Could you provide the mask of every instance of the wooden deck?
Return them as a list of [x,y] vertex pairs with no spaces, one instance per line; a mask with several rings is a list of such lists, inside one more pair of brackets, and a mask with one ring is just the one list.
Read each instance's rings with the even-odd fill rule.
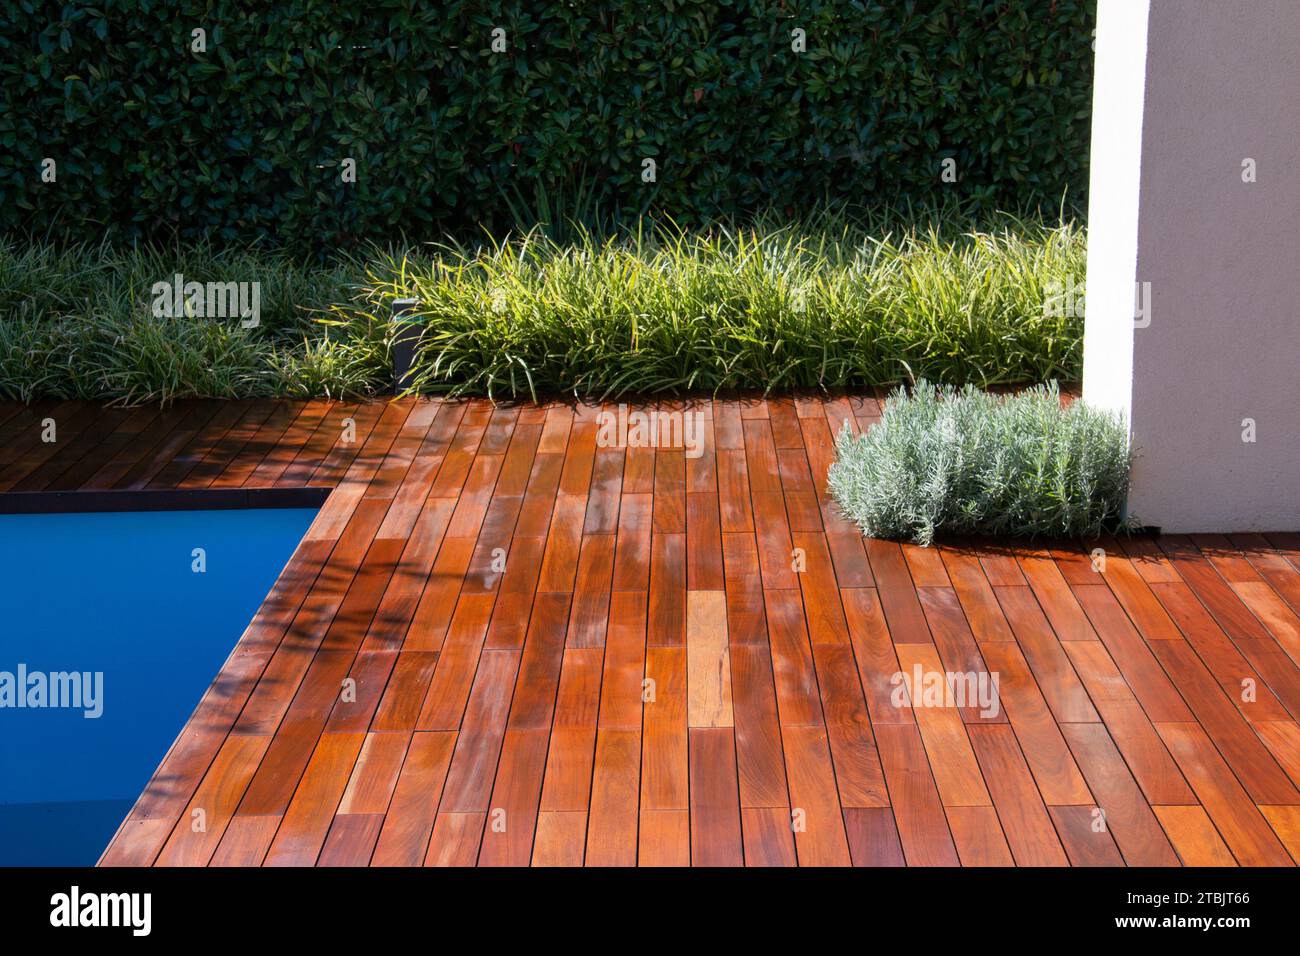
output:
[[[706,450],[695,459],[678,449],[599,447],[596,408],[402,400],[392,403],[198,402],[123,411],[73,403],[0,406],[0,492],[330,486],[333,491],[265,602],[104,855],[104,865],[1120,865],[1291,865],[1300,855],[1300,534],[1200,536],[1016,547],[960,543],[929,550],[861,538],[824,495],[835,430],[868,427],[880,410],[871,395],[661,404],[705,415]],[[917,671],[999,675],[997,713],[897,699],[891,677]],[[41,443],[40,421],[57,420],[58,443]]]

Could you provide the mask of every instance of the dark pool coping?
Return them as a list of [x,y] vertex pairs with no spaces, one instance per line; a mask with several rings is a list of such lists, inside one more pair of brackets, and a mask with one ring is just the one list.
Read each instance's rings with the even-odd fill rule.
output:
[[320,508],[332,489],[325,487],[285,487],[287,488],[225,489],[111,490],[40,492],[0,492],[0,514],[37,514],[115,512],[145,512],[195,510],[224,510],[270,508]]

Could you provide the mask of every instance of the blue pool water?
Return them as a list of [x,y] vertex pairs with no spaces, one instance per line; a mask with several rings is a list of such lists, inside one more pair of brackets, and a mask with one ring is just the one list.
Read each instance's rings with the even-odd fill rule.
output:
[[[0,516],[0,865],[93,865],[253,616],[316,513],[315,509],[269,509]],[[56,694],[64,707],[36,706],[43,683],[47,705]],[[206,571],[193,570],[195,548],[203,548]],[[55,673],[90,675],[55,681]]]

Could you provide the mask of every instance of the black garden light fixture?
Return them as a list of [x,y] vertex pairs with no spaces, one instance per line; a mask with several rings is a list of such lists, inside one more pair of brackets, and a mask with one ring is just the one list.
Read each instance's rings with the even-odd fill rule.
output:
[[392,304],[392,319],[394,327],[394,335],[392,343],[392,357],[394,377],[394,393],[399,394],[409,385],[413,370],[415,352],[423,327],[422,319],[416,314],[420,304],[417,298],[404,298],[394,300]]

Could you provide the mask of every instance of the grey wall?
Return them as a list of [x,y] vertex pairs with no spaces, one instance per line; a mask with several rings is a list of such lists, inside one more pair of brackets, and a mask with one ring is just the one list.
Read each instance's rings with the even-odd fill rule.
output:
[[[1122,408],[1126,386],[1132,437],[1138,455],[1129,507],[1142,521],[1172,531],[1294,530],[1300,527],[1300,1],[1150,0],[1146,29],[1144,89],[1135,85],[1133,63],[1111,62],[1110,74],[1124,76],[1121,86],[1142,101],[1136,218],[1107,209],[1107,164],[1094,166],[1090,189],[1101,220],[1090,220],[1085,398]],[[1135,329],[1116,292],[1096,299],[1106,251],[1135,249],[1134,280],[1150,283],[1150,327]],[[1094,155],[1112,117],[1132,130],[1133,102],[1105,102],[1117,93],[1099,78],[1094,133]],[[1119,0],[1129,12],[1114,10],[1116,0],[1101,0],[1099,17],[1133,17],[1133,0]],[[1242,161],[1249,156],[1257,162],[1257,182],[1242,182]],[[1107,68],[1105,33],[1104,21],[1098,33],[1098,70]],[[1123,384],[1123,346],[1131,339],[1131,383]],[[1241,440],[1245,418],[1255,420],[1256,442]],[[1127,264],[1104,263],[1114,285]]]

